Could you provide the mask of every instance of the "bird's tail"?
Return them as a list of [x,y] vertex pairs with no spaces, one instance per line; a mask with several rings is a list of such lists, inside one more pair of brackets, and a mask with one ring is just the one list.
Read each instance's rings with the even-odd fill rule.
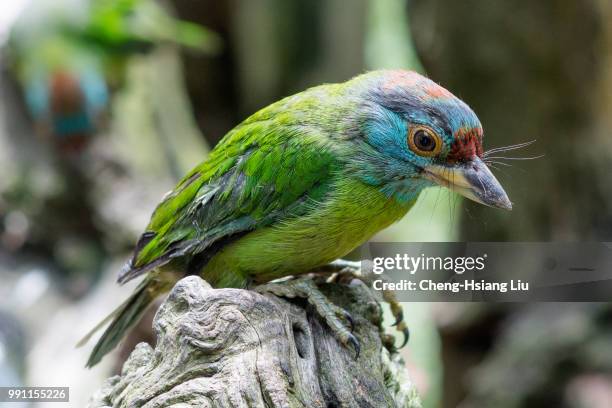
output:
[[158,286],[158,282],[150,279],[145,279],[124,303],[123,303],[87,334],[76,346],[81,347],[100,329],[110,321],[111,322],[98,341],[92,351],[86,364],[86,367],[90,368],[97,364],[104,356],[117,346],[128,330],[139,321],[147,308],[160,292]]

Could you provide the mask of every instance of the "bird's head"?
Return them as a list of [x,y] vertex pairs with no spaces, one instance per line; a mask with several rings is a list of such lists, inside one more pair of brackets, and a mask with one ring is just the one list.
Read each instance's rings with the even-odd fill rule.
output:
[[107,110],[108,96],[107,86],[103,76],[85,64],[83,67],[69,69],[64,67],[56,68],[50,71],[41,68],[33,72],[32,77],[26,85],[26,102],[38,129],[45,136],[49,136],[51,141],[62,151],[66,153],[77,153],[82,151],[87,145],[91,137],[103,127]]
[[380,186],[381,190],[401,201],[413,200],[424,187],[435,185],[444,186],[474,201],[497,208],[511,209],[511,203],[502,187],[483,161],[482,127],[475,113],[462,101],[434,82],[416,73],[407,71],[375,71],[356,78],[349,82],[349,88],[354,88],[351,92],[358,95],[358,122],[360,151],[357,160],[368,165],[355,165],[355,171],[365,182]]

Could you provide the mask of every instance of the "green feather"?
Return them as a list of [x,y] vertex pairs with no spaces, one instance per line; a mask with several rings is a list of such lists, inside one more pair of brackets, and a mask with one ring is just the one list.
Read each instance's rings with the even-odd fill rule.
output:
[[[121,280],[125,281],[180,256],[197,254],[221,239],[267,226],[279,221],[302,215],[310,208],[309,204],[322,198],[329,186],[334,168],[337,164],[336,156],[331,152],[328,139],[319,134],[286,124],[280,128],[275,121],[260,121],[248,120],[227,136],[211,154],[208,160],[197,167],[184,178],[178,185],[157,207],[142,239],[144,243],[136,252],[132,261],[130,271],[126,271]],[[303,156],[308,157],[308,163],[304,164]]]
[[[213,150],[208,159],[194,168],[159,204],[138,243],[132,259],[121,273],[118,281],[122,283],[146,273],[145,281],[155,283],[147,293],[161,294],[185,274],[199,274],[214,287],[245,287],[251,282],[260,283],[288,275],[304,273],[345,255],[379,231],[402,217],[416,201],[417,193],[412,200],[396,200],[374,183],[369,183],[356,173],[356,164],[377,167],[377,156],[368,156],[368,146],[359,137],[355,113],[363,102],[355,94],[360,82],[320,86],[282,100],[254,114],[227,134]],[[96,359],[109,349],[134,314],[131,306],[117,312],[110,330],[100,340]]]

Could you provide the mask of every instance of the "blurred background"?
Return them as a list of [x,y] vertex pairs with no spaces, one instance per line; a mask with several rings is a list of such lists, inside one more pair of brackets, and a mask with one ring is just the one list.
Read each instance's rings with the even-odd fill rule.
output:
[[[227,0],[13,0],[0,4],[0,385],[71,386],[71,406],[83,406],[104,379],[116,371],[137,340],[152,340],[146,319],[121,349],[90,371],[83,368],[90,346],[76,350],[73,345],[134,288],[116,286],[115,278],[158,201],[225,133],[251,113],[280,98],[324,82],[339,82],[370,69],[399,68],[419,70],[461,97],[477,112],[485,128],[485,149],[536,140],[527,147],[507,155],[519,158],[546,155],[536,160],[500,160],[495,171],[515,205],[510,213],[468,203],[437,187],[424,192],[409,217],[376,237],[380,241],[612,241],[612,2],[605,0],[511,0],[495,2],[484,0]],[[600,303],[550,304],[405,304],[413,336],[403,352],[426,407],[612,407],[612,306]]]

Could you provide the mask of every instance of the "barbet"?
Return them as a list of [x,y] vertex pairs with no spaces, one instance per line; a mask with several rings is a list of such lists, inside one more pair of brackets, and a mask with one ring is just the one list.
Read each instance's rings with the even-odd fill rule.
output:
[[215,35],[202,27],[186,21],[175,19],[153,0],[40,0],[29,2],[12,26],[7,52],[13,74],[22,89],[28,111],[39,132],[64,153],[79,153],[104,126],[105,118],[111,109],[110,87],[123,82],[123,75],[130,57],[152,51],[156,46],[169,43],[183,46],[198,52],[213,52],[217,41]]
[[[243,288],[291,275],[298,275],[326,265],[345,255],[381,230],[402,218],[411,208],[424,188],[435,185],[445,186],[477,202],[510,210],[511,204],[503,189],[482,160],[482,127],[476,115],[466,104],[432,81],[413,72],[396,70],[370,72],[343,83],[318,86],[281,100],[255,113],[227,134],[204,161],[187,174],[156,208],[149,224],[137,244],[133,257],[120,274],[118,281],[124,283],[143,274],[145,278],[129,299],[108,318],[112,321],[93,350],[87,366],[94,365],[119,342],[123,335],[157,296],[170,290],[177,280],[188,274],[197,274],[215,287]],[[313,303],[342,342],[358,346],[348,330],[339,328],[331,314],[338,312],[338,307],[325,308],[325,298],[312,287],[295,285],[294,289]],[[293,296],[291,284],[276,292]]]

